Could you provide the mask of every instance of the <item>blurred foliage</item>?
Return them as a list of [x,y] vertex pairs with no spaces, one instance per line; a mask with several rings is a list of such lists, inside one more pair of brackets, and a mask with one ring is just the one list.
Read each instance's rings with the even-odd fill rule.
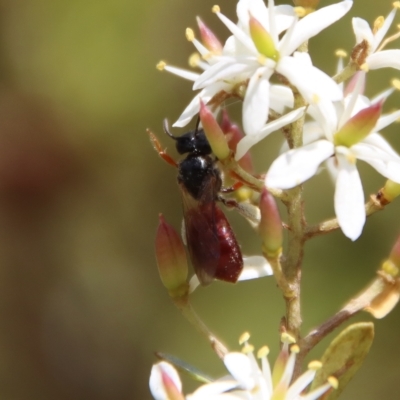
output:
[[[158,212],[162,211],[170,222],[179,228],[181,217],[180,197],[175,182],[175,171],[160,160],[151,147],[144,129],[148,127],[160,134],[162,118],[175,119],[192,96],[190,83],[156,70],[155,65],[161,58],[184,68],[193,49],[185,40],[184,31],[187,26],[195,27],[195,16],[200,14],[223,39],[228,34],[211,12],[212,1],[155,0],[144,2],[132,0],[0,0],[0,218],[0,399],[150,399],[147,387],[150,368],[155,359],[153,352],[159,350],[174,354],[210,374],[222,374],[222,366],[202,338],[181,317],[170,302],[157,275],[153,247]],[[382,259],[387,255],[399,231],[399,204],[395,203],[369,220],[361,239],[353,244],[339,232],[316,239],[307,245],[303,276],[304,332],[321,322],[370,280]],[[270,344],[273,358],[278,350],[278,324],[283,312],[283,303],[273,281],[265,279],[233,286],[217,283],[193,295],[194,305],[207,324],[232,348],[237,348],[237,337],[245,330],[252,331],[255,346]],[[364,366],[343,395],[343,399],[361,398],[366,399],[389,398],[398,388],[400,349],[398,338],[400,313],[397,309],[385,319],[376,323],[376,339]],[[354,41],[349,16],[311,42],[311,51],[316,65],[332,74],[335,69],[334,51],[338,46],[350,51]],[[323,173],[306,184],[307,213],[312,221],[332,216],[332,189]],[[372,21],[377,15],[389,13],[391,1],[356,0],[352,13]],[[277,134],[254,150],[258,170],[265,171],[281,143]],[[229,213],[245,252],[258,252],[259,241],[243,220]],[[379,77],[368,85],[368,94],[375,94],[385,89],[396,72],[387,70],[371,76]],[[362,167],[366,194],[376,192],[384,180],[368,168]],[[220,3],[223,12],[235,20],[234,2]],[[400,150],[400,140],[394,127],[386,132],[389,140]],[[399,96],[396,92],[388,102],[389,109],[399,106]],[[325,340],[311,355],[319,358],[327,344]],[[163,145],[171,147],[167,137],[160,135]],[[366,313],[354,320],[370,320]]]

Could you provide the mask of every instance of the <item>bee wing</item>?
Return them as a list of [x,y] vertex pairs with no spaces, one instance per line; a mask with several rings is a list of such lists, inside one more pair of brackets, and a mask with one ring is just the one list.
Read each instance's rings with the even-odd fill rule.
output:
[[182,195],[186,237],[187,246],[195,272],[198,277],[200,282],[204,285],[211,283],[215,276],[220,257],[220,243],[217,231],[216,216],[216,206],[215,202],[216,196],[216,178],[213,176],[209,176],[202,189],[202,196],[198,199],[194,199],[181,183],[180,186]]

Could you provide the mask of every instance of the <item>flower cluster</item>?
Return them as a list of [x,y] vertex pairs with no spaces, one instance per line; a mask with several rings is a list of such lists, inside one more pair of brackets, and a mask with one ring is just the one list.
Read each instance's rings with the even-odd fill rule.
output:
[[[185,248],[180,236],[161,216],[156,242],[156,254],[161,279],[175,305],[209,342],[226,367],[228,375],[216,380],[201,380],[204,384],[190,395],[184,394],[178,373],[172,364],[162,361],[152,367],[150,389],[155,400],[239,400],[293,400],[326,398],[340,383],[341,390],[359,368],[370,348],[374,334],[372,323],[353,324],[335,338],[322,357],[323,365],[313,361],[302,375],[300,365],[306,354],[335,328],[360,311],[365,310],[376,318],[382,318],[390,312],[400,299],[399,241],[370,285],[332,317],[305,336],[301,332],[302,319],[300,309],[301,273],[304,243],[314,236],[340,228],[345,236],[354,241],[361,235],[367,216],[381,209],[400,195],[400,157],[382,135],[382,130],[400,119],[400,109],[387,113],[383,111],[386,99],[400,88],[400,80],[392,79],[392,87],[369,99],[364,92],[370,71],[382,68],[400,69],[400,49],[386,49],[387,45],[400,37],[400,32],[387,36],[400,4],[397,0],[387,18],[378,17],[371,28],[364,19],[352,19],[355,41],[348,65],[343,67],[344,52],[340,50],[336,76],[332,77],[313,65],[308,49],[308,41],[347,14],[353,5],[353,0],[346,0],[318,9],[319,0],[294,0],[295,6],[274,4],[272,0],[237,0],[237,23],[227,18],[216,5],[212,10],[230,34],[224,45],[201,19],[197,19],[201,40],[196,39],[193,30],[187,29],[186,36],[199,52],[190,58],[190,65],[200,71],[192,72],[160,62],[157,67],[191,81],[197,94],[174,123],[174,127],[184,127],[198,114],[196,129],[178,137],[171,134],[165,124],[165,132],[176,141],[178,152],[187,157],[178,163],[164,151],[156,137],[149,131],[154,148],[165,161],[178,168],[184,208],[190,216],[207,222],[193,224],[186,215],[183,235],[196,275],[188,282],[188,265]],[[195,287],[218,279],[232,283],[273,274],[286,302],[286,314],[280,325],[282,348],[272,369],[268,361],[268,347],[261,348],[256,355],[247,333],[241,338],[242,352],[229,352],[193,311],[189,299]],[[334,207],[336,218],[310,227],[303,213],[302,190],[296,188],[314,176],[324,166],[335,184]],[[216,204],[217,200],[239,211],[257,231],[261,239],[262,256],[243,257],[226,218]],[[254,175],[249,150],[272,133],[281,129],[286,141],[280,153],[261,175]],[[367,163],[388,181],[366,204],[357,160]],[[230,98],[242,100],[242,130],[230,121],[224,106]],[[288,211],[287,223],[282,223],[274,196],[281,199]],[[236,197],[227,198],[219,194],[231,184]],[[196,181],[196,193],[186,193],[188,181]],[[282,228],[287,228],[288,242],[284,244]],[[206,191],[207,202],[197,193]],[[189,149],[177,146],[183,140]],[[239,198],[241,185],[246,196]],[[293,337],[301,339],[299,348]]]
[[[275,7],[274,0],[268,0],[268,6],[261,0],[239,0],[237,7],[238,22],[234,23],[223,14],[218,6],[212,7],[214,12],[231,34],[223,45],[206,25],[198,18],[198,22],[202,41],[197,40],[192,30],[187,29],[187,37],[195,46],[199,54],[191,59],[191,65],[202,69],[200,74],[169,66],[162,62],[157,66],[194,82],[192,90],[200,90],[173,125],[179,127],[185,126],[200,111],[200,100],[208,105],[216,115],[224,101],[230,97],[243,99],[242,122],[245,135],[238,143],[236,149],[236,160],[240,160],[250,148],[272,133],[306,116],[309,120],[304,126],[302,139],[289,145],[294,148],[279,156],[266,174],[265,185],[270,189],[290,189],[304,182],[316,173],[321,163],[325,161],[336,183],[334,204],[338,222],[344,234],[352,240],[359,238],[365,222],[364,195],[356,164],[357,159],[368,163],[385,177],[400,184],[400,157],[378,132],[399,118],[399,111],[386,115],[381,115],[383,102],[392,91],[387,91],[371,101],[363,95],[365,76],[359,73],[344,91],[343,86],[313,65],[309,54],[305,51],[304,43],[341,18],[352,8],[352,0],[347,0],[315,10],[285,5]],[[371,29],[365,20],[358,18],[352,20],[356,41],[350,64],[353,68],[365,71],[386,67],[400,69],[400,49],[384,50],[386,44],[397,38],[399,34],[385,38],[400,5],[397,0],[387,18],[379,17]],[[302,100],[295,103],[294,93]]]
[[[333,388],[337,388],[338,382],[333,376],[328,378],[326,383],[310,391],[306,394],[301,394],[310,384],[313,380],[317,371],[321,366],[320,361],[313,361],[309,363],[307,371],[302,374],[291,384],[294,371],[296,356],[299,350],[292,337],[286,334],[282,335],[282,348],[272,369],[269,363],[268,358],[269,349],[266,345],[257,351],[257,358],[254,354],[254,347],[248,343],[249,333],[244,333],[239,341],[243,346],[242,352],[229,352],[223,358],[224,364],[229,373],[228,375],[200,386],[195,392],[186,396],[186,400],[208,400],[212,399],[241,400],[271,400],[275,399],[296,400],[315,400]],[[150,389],[155,400],[183,400],[182,385],[178,374],[172,365],[163,361],[153,366],[150,378]],[[260,359],[261,367],[256,359]]]

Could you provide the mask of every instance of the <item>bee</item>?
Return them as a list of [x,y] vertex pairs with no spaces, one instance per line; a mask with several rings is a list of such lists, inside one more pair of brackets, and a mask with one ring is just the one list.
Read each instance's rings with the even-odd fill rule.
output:
[[217,160],[212,151],[203,129],[199,129],[197,122],[196,128],[178,137],[171,134],[166,120],[164,120],[164,132],[176,142],[176,148],[179,154],[187,156],[178,163],[162,150],[161,146],[156,137],[150,133],[151,138],[154,148],[165,161],[178,168],[178,184],[182,197],[186,243],[194,270],[201,284],[208,285],[215,279],[235,283],[238,279],[243,267],[243,259],[240,248],[232,229],[225,215],[218,205],[217,201],[226,201],[229,205],[229,200],[225,200],[221,196],[222,186],[221,172],[217,165]]

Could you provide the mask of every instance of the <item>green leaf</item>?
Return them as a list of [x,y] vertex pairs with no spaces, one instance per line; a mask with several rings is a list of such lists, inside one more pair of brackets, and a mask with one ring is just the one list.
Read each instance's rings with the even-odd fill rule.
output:
[[339,388],[330,392],[322,399],[327,400],[333,400],[337,399],[343,390],[353,377],[362,364],[371,347],[374,336],[374,326],[372,322],[362,322],[353,324],[342,331],[330,344],[323,355],[321,361],[324,366],[318,371],[312,384],[311,390],[315,389],[320,386],[326,383],[329,376],[333,376],[337,378],[339,382]]
[[170,354],[160,352],[156,352],[155,355],[161,360],[167,361],[174,366],[179,370],[187,374],[194,379],[202,383],[209,383],[213,381],[213,379],[195,367],[189,364],[182,360],[177,357]]

